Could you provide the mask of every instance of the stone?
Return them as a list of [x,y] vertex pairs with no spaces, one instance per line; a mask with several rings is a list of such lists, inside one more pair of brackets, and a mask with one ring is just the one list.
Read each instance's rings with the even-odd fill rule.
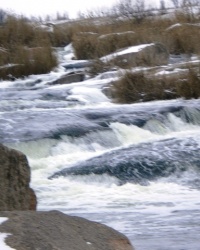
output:
[[164,45],[160,43],[152,43],[150,44],[144,44],[136,46],[129,47],[124,49],[122,49],[112,54],[106,56],[101,59],[105,62],[112,62],[116,65],[123,68],[129,67],[144,66],[155,66],[164,65],[168,64],[169,59],[169,55],[168,51]]
[[92,61],[86,60],[71,60],[71,61],[64,63],[60,66],[64,67],[67,70],[81,69],[81,70],[85,68],[90,67],[92,65]]
[[7,217],[9,219],[0,225],[0,233],[8,233],[9,235],[6,239],[6,244],[17,250],[31,250],[38,249],[45,250],[43,249],[54,250],[129,250],[134,250],[128,238],[122,234],[111,228],[102,224],[96,222],[92,222],[86,219],[74,216],[70,216],[57,211],[52,211],[46,212],[42,211],[38,212],[30,211],[19,211],[17,212],[0,212],[0,217]]
[[67,74],[62,76],[63,77],[61,77],[50,83],[49,83],[50,85],[63,84],[67,84],[75,82],[79,82],[84,81],[85,77],[85,74],[82,72],[71,72]]
[[0,144],[0,188],[1,192],[0,197],[0,211],[25,210],[30,210],[28,209],[36,210],[37,200],[34,191],[29,187],[30,179],[30,168],[26,156],[22,153],[14,149],[10,149],[4,145]]

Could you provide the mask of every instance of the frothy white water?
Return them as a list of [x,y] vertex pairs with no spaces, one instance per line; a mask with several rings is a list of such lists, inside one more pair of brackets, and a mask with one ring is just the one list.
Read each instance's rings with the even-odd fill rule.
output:
[[[185,147],[184,140],[192,139],[195,143],[189,146],[191,150],[200,144],[200,120],[199,111],[192,108],[199,105],[198,101],[190,100],[185,106],[183,100],[157,101],[149,103],[139,103],[132,105],[121,105],[113,104],[100,90],[119,77],[118,72],[106,72],[93,79],[89,79],[83,82],[50,86],[55,81],[69,72],[63,68],[68,64],[73,63],[67,60],[73,56],[73,48],[69,46],[59,52],[59,58],[62,63],[58,68],[48,74],[35,76],[30,76],[25,79],[19,79],[13,82],[5,81],[0,83],[1,98],[0,105],[3,125],[2,130],[10,130],[13,136],[16,132],[13,125],[19,119],[29,118],[37,113],[47,108],[50,116],[55,111],[69,109],[85,111],[95,109],[103,113],[106,107],[111,114],[114,108],[121,113],[123,122],[123,110],[144,114],[151,118],[142,128],[117,122],[110,123],[107,131],[94,131],[78,138],[74,138],[64,135],[59,139],[42,139],[35,141],[23,142],[7,145],[18,149],[27,155],[32,171],[31,185],[37,193],[39,210],[49,210],[56,209],[69,214],[82,216],[86,218],[104,223],[126,234],[131,240],[137,250],[189,250],[199,250],[199,235],[200,227],[198,218],[200,217],[199,204],[200,191],[196,186],[188,185],[189,180],[200,182],[193,168],[179,176],[175,175],[152,182],[147,186],[130,183],[122,185],[117,178],[106,175],[70,176],[49,180],[48,177],[58,171],[88,159],[116,149],[121,149],[134,144],[134,148],[141,143],[148,143],[150,148],[152,142],[173,138],[180,139],[180,148]],[[160,113],[160,108],[168,113],[171,107],[182,107],[189,106],[183,110],[179,118],[172,114],[165,116]],[[28,115],[16,117],[14,112],[17,110]],[[3,123],[8,116],[11,121]],[[170,150],[166,147],[167,152],[170,158]],[[187,118],[192,124],[184,122]],[[21,141],[20,136],[16,139]],[[4,110],[7,115],[4,117]]]
[[89,104],[94,103],[108,102],[108,98],[102,93],[100,89],[94,89],[86,87],[73,87],[70,92],[70,96],[66,99],[69,100],[76,100],[86,104],[89,103]]
[[[31,185],[36,191],[39,203],[38,210],[48,210],[57,209],[66,213],[85,217],[89,219],[104,223],[124,233],[131,239],[137,250],[141,250],[148,249],[148,244],[151,244],[155,250],[159,250],[163,240],[167,237],[166,249],[180,250],[192,243],[192,250],[198,250],[195,240],[190,243],[194,231],[199,230],[199,226],[195,224],[193,216],[200,216],[199,205],[200,190],[194,189],[184,184],[197,173],[190,171],[185,172],[180,180],[177,176],[171,176],[167,178],[161,178],[147,186],[130,183],[121,186],[117,178],[106,175],[70,176],[49,180],[48,177],[57,171],[62,169],[71,165],[117,148],[125,147],[133,144],[138,145],[141,143],[162,140],[168,138],[193,138],[198,143],[200,143],[199,126],[185,123],[180,119],[170,114],[166,122],[161,123],[150,120],[143,129],[133,125],[127,125],[119,123],[114,123],[110,124],[110,131],[105,131],[93,132],[80,138],[71,138],[64,135],[60,140],[46,139],[30,142],[26,142],[11,146],[15,146],[27,155],[32,169],[32,180]],[[181,241],[179,249],[173,245],[174,237],[171,232],[176,232],[176,236],[180,239],[186,232],[186,226],[190,229],[189,239]],[[156,236],[157,243],[151,241]]]

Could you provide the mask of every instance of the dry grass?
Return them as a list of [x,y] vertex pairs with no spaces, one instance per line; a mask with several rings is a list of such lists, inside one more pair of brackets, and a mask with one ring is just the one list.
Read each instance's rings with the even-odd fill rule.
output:
[[109,70],[112,70],[114,66],[112,63],[106,63],[99,59],[95,59],[92,64],[88,69],[88,74],[92,77],[93,77],[101,73],[105,72]]
[[[56,57],[53,52],[51,44],[49,40],[49,36],[47,32],[40,28],[36,28],[34,25],[29,23],[26,19],[13,16],[8,16],[5,22],[0,28],[0,39],[1,43],[0,54],[0,79],[7,79],[26,76],[32,74],[39,74],[48,72],[57,65],[57,61]],[[10,65],[9,67],[5,67],[5,65]]]
[[[173,18],[169,17],[145,15],[140,23],[135,17],[124,19],[111,15],[100,17],[85,18],[79,21],[71,21],[66,23],[53,26],[53,32],[49,32],[39,27],[36,28],[32,23],[23,18],[9,15],[4,24],[0,26],[0,67],[6,64],[12,63],[22,65],[6,69],[0,69],[0,78],[5,78],[9,73],[16,77],[21,75],[45,73],[51,70],[57,63],[51,47],[65,46],[72,41],[77,59],[95,59],[94,71],[100,72],[107,67],[98,62],[98,58],[125,47],[141,44],[159,42],[165,45],[168,50],[172,53],[200,54],[200,27],[192,25],[199,22],[198,18],[194,18],[193,13],[185,10],[176,13]],[[166,31],[168,27],[177,23],[184,24],[177,28]],[[35,48],[39,48],[40,52],[36,51],[29,53]],[[186,22],[190,24],[185,25]]]
[[200,28],[198,25],[186,23],[183,23],[178,26],[170,29],[166,31],[165,35],[166,39],[166,44],[168,47],[170,52],[174,54],[184,53],[189,54],[195,53],[196,54],[200,54],[200,46],[199,42],[200,38]]
[[163,100],[179,98],[191,99],[192,98],[200,98],[200,79],[198,73],[194,70],[188,68],[188,73],[184,76],[185,75],[180,75],[156,78],[150,78],[144,75],[145,74],[140,72],[138,73],[133,73],[129,71],[124,75],[117,81],[113,83],[111,89],[112,95],[115,101],[121,103],[127,103],[142,102],[156,100]]
[[[200,54],[200,48],[199,42],[200,38],[200,27],[194,24],[199,22],[198,18],[195,19],[191,17],[191,13],[187,13],[185,10],[174,13],[176,15],[163,18],[162,16],[146,16],[140,24],[134,19],[118,19],[115,17],[110,17],[106,19],[99,24],[95,19],[86,19],[82,25],[76,25],[76,29],[71,33],[75,34],[72,39],[76,54],[78,59],[91,59],[103,56],[119,49],[129,46],[147,43],[158,42],[163,43],[171,53],[186,53],[190,54],[193,53]],[[166,31],[171,26],[178,23],[183,24],[182,26]],[[97,35],[91,36],[89,32],[93,32]],[[83,32],[85,32],[84,38],[83,36]]]
[[185,98],[185,99],[189,99],[194,98],[196,99],[200,97],[200,77],[199,72],[197,72],[193,69],[189,68],[188,71],[187,77],[181,81],[178,81],[176,84],[176,88],[178,95]]

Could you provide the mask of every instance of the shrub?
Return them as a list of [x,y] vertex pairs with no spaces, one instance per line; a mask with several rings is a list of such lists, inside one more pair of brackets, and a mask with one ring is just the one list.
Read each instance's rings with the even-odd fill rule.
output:
[[114,52],[119,49],[127,47],[135,44],[136,36],[135,32],[131,31],[126,31],[124,32],[120,32],[108,34],[104,34],[104,35],[98,37],[97,48],[97,55],[100,57],[107,55]]
[[128,71],[117,81],[112,84],[111,89],[112,95],[116,102],[123,103],[129,103],[149,101],[156,100],[162,100],[178,98],[184,98],[188,99],[195,98],[200,98],[200,79],[198,73],[193,69],[189,69],[187,75],[163,76],[158,78],[154,77],[148,77],[144,75],[145,74],[140,72],[135,73]]
[[197,25],[193,24],[183,23],[184,24],[179,24],[179,26],[172,27],[172,28],[167,30],[165,35],[166,39],[166,42],[170,52],[173,53],[177,54],[182,53],[190,54],[194,53],[199,54],[200,52],[200,47],[199,43],[200,37],[200,27]]
[[149,101],[155,98],[152,95],[154,91],[153,91],[152,87],[154,87],[151,81],[144,76],[144,73],[138,72],[140,73],[133,73],[129,71],[127,71],[124,76],[121,77],[119,81],[113,83],[112,88],[112,94],[116,99],[117,102],[124,103],[131,103],[141,101]]
[[48,32],[39,27],[36,27],[32,22],[32,24],[26,19],[22,17],[18,17],[9,15],[5,20],[3,24],[0,28],[0,39],[1,43],[0,54],[0,79],[6,79],[26,76],[30,74],[39,74],[48,72],[57,65],[57,59],[52,50],[49,38]]
[[98,59],[93,60],[91,65],[88,70],[88,74],[92,77],[93,77],[99,74],[107,71],[113,69],[114,65],[111,63],[106,63],[101,60],[97,58]]
[[80,35],[75,35],[73,38],[73,45],[75,52],[76,58],[79,59],[93,59],[97,57],[96,52],[97,45],[97,41],[96,36],[92,35],[93,34],[83,33],[78,34]]
[[187,99],[195,98],[199,98],[200,96],[200,81],[199,74],[193,69],[189,68],[188,71],[187,77],[181,81],[177,82],[176,87],[178,95]]
[[5,79],[13,79],[15,78],[27,76],[31,74],[41,74],[49,72],[51,69],[57,65],[57,58],[53,55],[52,48],[49,46],[34,48],[26,48],[23,46],[18,45],[18,46],[13,47],[9,54],[12,59],[12,63],[0,67],[0,78]]
[[67,45],[72,42],[72,38],[73,34],[72,27],[69,25],[55,25],[51,28],[53,29],[52,31],[54,32],[49,32],[49,36],[50,40],[52,46],[57,47],[62,47]]

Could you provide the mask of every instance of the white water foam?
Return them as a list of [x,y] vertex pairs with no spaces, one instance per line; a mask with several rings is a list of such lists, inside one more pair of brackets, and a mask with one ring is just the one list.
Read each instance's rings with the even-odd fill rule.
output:
[[[150,121],[147,128],[152,127],[152,131],[132,125],[127,125],[119,123],[114,123],[110,124],[110,131],[94,132],[80,138],[70,138],[64,135],[60,140],[46,139],[33,142],[23,142],[15,146],[27,155],[32,169],[32,180],[31,185],[38,195],[38,210],[49,210],[56,209],[68,214],[77,215],[109,225],[124,233],[131,239],[137,250],[149,249],[140,237],[144,236],[150,239],[156,234],[161,240],[166,234],[172,237],[169,232],[184,233],[187,221],[191,232],[196,226],[194,221],[195,211],[199,211],[199,201],[200,191],[192,188],[184,184],[184,180],[188,179],[192,173],[186,172],[180,182],[176,176],[167,178],[160,178],[159,180],[152,182],[147,186],[143,186],[131,183],[120,186],[119,180],[106,174],[98,176],[98,175],[62,177],[51,180],[47,178],[57,171],[83,160],[96,156],[117,148],[126,147],[132,144],[138,144],[153,141],[157,141],[169,138],[192,138],[198,143],[200,143],[200,127],[182,122],[179,118],[169,115],[168,119],[162,123]],[[173,245],[167,245],[168,249],[179,249],[171,247]],[[158,250],[160,246],[156,246],[152,241],[152,245]],[[199,249],[193,245],[194,250]],[[107,141],[113,142],[107,145]]]

